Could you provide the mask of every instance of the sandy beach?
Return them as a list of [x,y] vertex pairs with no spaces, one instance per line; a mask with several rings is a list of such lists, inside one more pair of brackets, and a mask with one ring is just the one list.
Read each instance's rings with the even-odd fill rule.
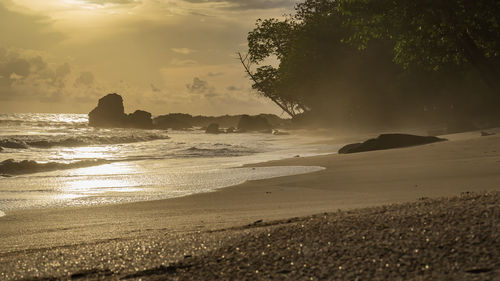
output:
[[[336,154],[306,158],[301,157],[259,164],[257,166],[322,166],[325,170],[307,174],[254,181],[212,192],[173,199],[96,207],[15,211],[0,218],[0,280],[89,279],[195,279],[200,276],[225,279],[294,279],[388,280],[434,280],[449,276],[450,280],[494,280],[500,269],[499,241],[500,135],[481,137],[478,131],[448,136],[449,141],[413,147],[344,155]],[[403,254],[418,249],[429,254],[422,258],[410,253],[407,266],[396,266]],[[354,248],[360,237],[371,238],[364,248]],[[291,253],[304,252],[306,259],[289,260]],[[272,260],[283,259],[284,263],[266,263],[262,257],[270,255]],[[430,236],[411,236],[409,232],[431,231]],[[376,249],[369,255],[356,255],[370,248]],[[406,202],[417,202],[386,207],[375,207]],[[300,265],[301,269],[285,267],[285,263],[289,265]],[[346,245],[343,238],[356,236]],[[356,232],[361,228],[368,232],[363,236]],[[441,242],[436,244],[425,242],[427,238]],[[456,238],[456,245],[443,243]],[[268,234],[277,240],[265,242]],[[271,242],[281,246],[272,249]],[[376,255],[375,266],[369,266]],[[392,228],[391,220],[397,221]],[[308,251],[299,248],[308,246]],[[436,200],[441,197],[453,198]]]

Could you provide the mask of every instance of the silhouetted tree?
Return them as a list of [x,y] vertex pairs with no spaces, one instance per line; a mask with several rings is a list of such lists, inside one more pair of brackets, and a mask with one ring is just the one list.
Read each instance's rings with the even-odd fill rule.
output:
[[416,1],[412,0],[340,0],[341,12],[346,16],[346,25],[350,26],[354,32],[347,39],[361,48],[365,48],[370,40],[377,38],[386,38],[394,41],[394,61],[407,68],[411,66],[420,66],[438,71],[449,65],[460,65],[469,64],[476,69],[487,84],[496,94],[500,94],[499,73],[492,60],[500,55],[500,0],[448,0],[444,1],[424,0]]
[[298,101],[282,93],[278,94],[275,85],[279,79],[279,74],[277,69],[271,65],[265,65],[259,66],[255,71],[251,70],[253,65],[259,65],[270,58],[275,58],[281,60],[286,57],[291,48],[293,39],[295,24],[292,19],[287,19],[282,21],[275,19],[267,19],[263,20],[259,19],[256,23],[256,26],[253,31],[249,32],[247,39],[249,48],[248,54],[244,55],[238,53],[240,61],[248,74],[254,83],[252,87],[257,90],[259,94],[271,99],[274,102],[284,111],[293,117],[298,113],[307,110],[305,106]]
[[[258,20],[255,29],[248,34],[249,53],[245,56],[240,54],[240,60],[254,83],[253,87],[262,95],[271,99],[292,117],[300,113],[312,113],[333,124],[388,124],[404,117],[420,120],[427,120],[422,116],[440,116],[450,120],[459,115],[467,117],[485,113],[492,115],[500,101],[498,89],[499,77],[496,67],[500,65],[498,16],[500,2],[491,0],[451,0],[443,1],[425,0],[421,1],[399,0],[307,0],[296,5],[295,13],[283,20],[274,19]],[[278,62],[274,64],[266,64],[269,60]]]

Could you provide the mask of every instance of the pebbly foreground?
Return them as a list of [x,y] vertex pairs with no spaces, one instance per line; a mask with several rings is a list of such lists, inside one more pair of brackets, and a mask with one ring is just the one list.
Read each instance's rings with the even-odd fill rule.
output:
[[499,280],[500,272],[500,192],[485,193],[463,193],[457,197],[433,199],[422,198],[416,202],[336,212],[271,222],[257,221],[247,226],[228,228],[220,230],[183,233],[174,233],[164,230],[142,237],[139,232],[135,238],[117,239],[102,242],[5,253],[0,256],[1,280],[103,280],[231,280],[475,280]]

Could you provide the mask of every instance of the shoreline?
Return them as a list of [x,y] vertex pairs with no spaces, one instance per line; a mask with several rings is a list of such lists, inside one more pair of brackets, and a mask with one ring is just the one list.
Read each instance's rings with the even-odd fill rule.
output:
[[[251,170],[242,165],[292,157],[300,153],[304,156],[318,155],[333,151],[331,144],[317,144],[313,141],[320,139],[315,137],[290,136],[278,136],[259,134],[248,135],[248,140],[243,140],[245,137],[234,134],[230,136],[180,134],[174,142],[146,142],[140,145],[155,151],[173,146],[178,148],[158,158],[149,155],[150,151],[137,153],[149,156],[145,158],[129,159],[130,155],[106,165],[70,170],[64,169],[29,175],[24,175],[2,178],[0,184],[1,193],[0,210],[8,214],[15,210],[78,206],[94,206],[106,204],[159,200],[208,191],[245,182],[247,180],[303,173],[315,169],[311,167],[283,169],[276,168]],[[30,168],[34,162],[25,163],[16,161],[14,166],[24,163]],[[127,148],[126,154],[133,150],[133,146]],[[190,138],[194,138],[191,142],[185,140]],[[169,155],[174,155],[171,160]]]
[[[41,266],[36,258],[28,257],[25,253],[51,253],[65,251],[87,255],[96,249],[92,247],[111,247],[109,259],[117,263],[116,243],[144,243],[152,237],[190,235],[195,239],[201,239],[214,231],[231,228],[323,213],[414,201],[424,197],[430,198],[456,196],[463,192],[500,191],[498,168],[500,164],[500,135],[485,137],[460,138],[452,141],[412,147],[344,155],[337,154],[304,158],[294,158],[249,165],[254,166],[292,165],[325,167],[325,170],[306,174],[251,181],[235,186],[222,188],[213,192],[197,194],[179,198],[104,206],[15,211],[0,219],[0,270],[17,263],[19,274],[24,272],[28,276],[39,276],[25,271],[27,266]],[[164,262],[150,261],[147,267],[153,267],[174,262],[184,255],[168,254]],[[64,266],[52,265],[48,270],[63,270]],[[179,251],[185,250],[181,243],[174,247]]]

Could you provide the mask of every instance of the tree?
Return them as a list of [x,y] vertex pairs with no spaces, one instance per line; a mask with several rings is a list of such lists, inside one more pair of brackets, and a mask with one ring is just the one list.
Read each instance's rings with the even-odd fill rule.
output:
[[249,32],[248,39],[249,52],[245,55],[238,53],[239,59],[243,66],[246,72],[254,83],[251,87],[258,91],[258,93],[270,99],[284,111],[292,117],[308,109],[297,100],[284,94],[279,94],[275,86],[279,79],[279,73],[277,69],[271,65],[264,65],[257,68],[254,73],[252,66],[263,62],[270,58],[274,58],[281,60],[286,57],[291,47],[294,34],[295,23],[290,19],[286,19],[282,21],[275,19],[269,19],[263,20],[259,19],[254,30]]
[[[239,55],[240,60],[249,76],[254,82],[253,87],[262,95],[269,98],[294,118],[298,113],[312,112],[316,115],[322,115],[329,119],[334,115],[335,122],[342,123],[354,117],[367,116],[368,104],[374,104],[384,99],[379,96],[390,87],[384,86],[384,91],[374,90],[372,80],[383,76],[392,77],[395,70],[390,59],[383,62],[373,62],[373,58],[383,58],[387,52],[364,55],[358,50],[349,45],[340,43],[342,39],[349,35],[349,29],[343,25],[343,18],[338,9],[338,0],[308,0],[296,6],[296,13],[283,20],[271,19],[257,21],[255,29],[248,34],[249,52],[247,56]],[[255,71],[250,70],[253,64],[261,64],[269,59],[277,59],[278,67],[267,65],[257,67]],[[373,93],[370,95],[363,94],[369,90]],[[377,73],[375,76],[369,70]]]
[[425,0],[340,0],[340,9],[346,19],[345,24],[353,28],[353,33],[348,37],[348,41],[363,49],[370,40],[384,38],[394,41],[394,61],[408,68],[413,66],[422,67],[436,71],[449,67],[460,66],[464,68],[471,67],[477,71],[495,95],[500,93],[499,74],[495,61],[500,55],[500,2],[496,0],[449,0],[445,1]]
[[250,58],[249,54],[243,55],[240,53],[238,53],[238,57],[244,68],[247,74],[251,79],[254,83],[252,86],[253,89],[257,90],[259,94],[270,99],[291,117],[294,117],[300,109],[298,104],[292,100],[288,99],[283,95],[281,95],[277,92],[275,88],[275,84],[278,79],[278,73],[277,69],[269,65],[262,66],[258,68],[254,73],[252,70],[252,62]]
[[[292,117],[304,112],[324,120],[332,126],[373,126],[386,125],[399,120],[425,120],[424,116],[431,116],[434,123],[440,119],[446,124],[482,115],[482,119],[486,121],[497,114],[500,101],[498,66],[500,66],[499,33],[500,2],[491,0],[306,0],[296,6],[295,13],[283,20],[271,19],[257,21],[255,29],[248,34],[249,53],[245,56],[240,54],[240,60],[254,83],[253,88],[277,104]],[[269,59],[278,61],[274,64],[266,64]]]

